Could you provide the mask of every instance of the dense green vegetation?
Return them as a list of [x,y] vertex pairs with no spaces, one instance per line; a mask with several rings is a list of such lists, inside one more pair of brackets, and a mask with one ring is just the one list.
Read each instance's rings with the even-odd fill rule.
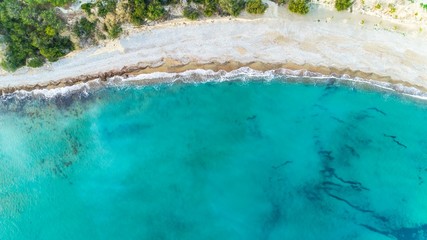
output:
[[[124,15],[128,15],[130,22],[135,25],[140,25],[145,24],[147,20],[156,21],[163,19],[166,15],[167,12],[164,8],[163,4],[175,4],[177,0],[166,0],[162,2],[158,0],[130,0],[124,3],[120,3],[122,8],[125,10]],[[113,13],[116,11],[112,11]]]
[[[100,40],[108,38],[118,38],[123,31],[122,24],[129,23],[138,26],[155,21],[159,21],[175,16],[169,15],[167,5],[180,4],[181,0],[129,0],[125,1],[115,0],[96,0],[81,5],[82,16],[74,17],[68,26],[64,19],[67,15],[60,17],[60,12],[56,7],[66,7],[77,0],[0,0],[0,43],[7,45],[1,57],[1,66],[6,69],[12,71],[22,66],[39,67],[47,61],[55,61],[75,48],[84,47],[95,44]],[[238,16],[244,8],[250,14],[263,14],[269,6],[261,0],[187,0],[186,6],[182,6],[184,17],[194,20],[204,17],[216,16]],[[289,11],[306,15],[309,11],[309,0],[271,0],[280,5],[288,4]],[[353,0],[336,0],[335,6],[339,11],[347,9],[353,4]]]
[[98,13],[97,11],[98,16],[103,17],[104,17],[110,12],[114,12],[117,6],[117,0],[99,0],[101,1],[97,1],[96,6],[98,9]]
[[234,16],[238,16],[240,13],[245,7],[245,0],[219,0],[219,5],[221,9],[230,15]]
[[146,5],[144,0],[129,0],[128,3],[128,11],[130,12],[130,16],[131,22],[135,25],[140,25],[144,23],[147,14],[146,11]]
[[271,0],[274,2],[278,4],[279,5],[283,5],[287,3],[287,0]]
[[248,0],[246,3],[246,10],[248,13],[255,14],[263,14],[269,5],[265,4],[260,0]]
[[165,16],[166,12],[164,8],[159,0],[154,0],[150,2],[147,8],[147,17],[148,19],[153,21],[162,19]]
[[302,14],[307,14],[309,11],[309,4],[307,0],[290,0],[289,3],[288,7],[290,11],[295,13]]
[[[64,6],[72,3],[76,1],[74,0],[26,0],[24,1],[28,4],[34,4],[39,5],[46,4],[56,6]],[[18,1],[20,0],[15,0]]]
[[54,10],[50,2],[57,4],[64,4],[71,1],[37,1],[44,4],[29,4],[25,1],[17,0],[4,0],[0,2],[0,33],[3,37],[6,47],[1,65],[5,69],[12,71],[22,66],[36,67],[42,65],[46,60],[50,61],[54,61],[73,50],[73,45],[70,38],[61,35],[65,27],[64,21],[56,15]]
[[94,5],[91,3],[84,3],[86,4],[82,4],[81,7],[82,10],[86,12],[85,13],[88,15],[91,15],[92,13],[91,14],[91,9],[92,9]]
[[204,12],[205,16],[209,17],[213,15],[217,12],[218,12],[218,0],[205,0],[203,4],[204,6]]
[[92,22],[90,21],[85,17],[84,17],[77,21],[73,27],[73,33],[76,34],[79,38],[82,45],[89,44],[91,44],[95,42],[96,22]]
[[45,63],[45,59],[44,58],[40,56],[35,56],[37,57],[32,57],[27,60],[27,66],[34,68],[41,67]]
[[353,2],[352,0],[336,0],[335,3],[335,8],[339,11],[347,10],[348,8],[352,6]]
[[191,20],[195,20],[199,18],[200,14],[200,13],[197,9],[190,6],[186,6],[188,7],[185,7],[183,13],[184,17],[185,17]]
[[191,3],[202,4],[206,1],[202,0],[187,0],[187,3]]
[[[112,0],[98,0],[91,3],[87,3],[80,6],[87,16],[75,24],[73,31],[79,38],[81,42],[90,43],[100,39],[105,39],[107,36],[113,39],[118,38],[123,31],[121,25],[124,23],[129,22],[137,26],[144,24],[148,21],[156,21],[164,19],[167,13],[163,4],[175,4],[179,0],[130,0],[126,1]],[[87,41],[89,40],[96,40],[94,41]]]
[[122,29],[120,25],[121,24],[116,23],[114,24],[113,24],[109,27],[107,27],[108,34],[110,38],[114,39],[119,37],[122,31]]

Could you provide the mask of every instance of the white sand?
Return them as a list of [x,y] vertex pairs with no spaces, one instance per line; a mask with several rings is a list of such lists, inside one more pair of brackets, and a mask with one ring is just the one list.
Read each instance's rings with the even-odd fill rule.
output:
[[[12,74],[0,72],[0,87],[31,85],[113,70],[118,70],[126,66],[138,64],[145,66],[151,64],[161,63],[162,59],[169,58],[183,63],[190,62],[224,62],[232,60],[244,63],[256,61],[267,63],[291,63],[348,69],[390,77],[395,80],[406,82],[411,85],[427,88],[427,39],[425,33],[417,31],[419,25],[403,24],[398,25],[398,32],[382,29],[397,25],[377,18],[320,9],[314,10],[307,16],[292,15],[282,7],[278,8],[271,2],[268,11],[264,16],[255,18],[246,14],[239,18],[208,19],[203,21],[193,22],[181,20],[171,21],[151,27],[145,27],[107,45],[75,52],[49,66],[38,69],[23,68]],[[365,24],[360,24],[362,18]],[[377,22],[381,22],[380,28]]]

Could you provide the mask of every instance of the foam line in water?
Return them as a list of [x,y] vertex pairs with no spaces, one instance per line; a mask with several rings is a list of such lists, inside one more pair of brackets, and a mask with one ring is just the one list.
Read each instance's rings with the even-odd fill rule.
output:
[[48,89],[20,90],[10,94],[3,95],[2,98],[7,99],[12,97],[20,99],[32,96],[40,96],[46,98],[50,98],[67,95],[78,92],[87,95],[95,86],[100,87],[105,85],[110,86],[127,86],[132,83],[140,85],[150,85],[164,83],[173,83],[177,82],[192,83],[220,82],[229,81],[252,81],[256,80],[269,81],[276,79],[295,82],[324,83],[331,80],[337,80],[337,83],[341,83],[356,87],[367,86],[379,90],[399,93],[405,96],[411,97],[423,100],[427,100],[427,93],[416,88],[385,82],[376,81],[371,79],[365,79],[357,77],[352,77],[348,75],[324,75],[319,73],[303,70],[278,69],[263,71],[256,70],[249,67],[243,67],[230,71],[221,70],[217,71],[202,69],[198,69],[188,70],[180,73],[160,72],[146,73],[135,76],[128,77],[118,76],[108,78],[105,83],[97,79],[84,83],[80,83],[70,86]]
[[39,89],[35,89],[30,91],[24,90],[20,90],[1,96],[1,99],[6,100],[11,98],[24,99],[31,97],[35,97],[52,98],[60,96],[66,96],[70,94],[76,93],[80,93],[82,95],[88,95],[92,87],[99,85],[100,81],[98,79],[87,82],[74,84],[75,85],[61,87],[48,89],[48,88]]
[[[155,82],[167,82],[171,83],[179,81],[180,82],[196,83],[205,82],[218,82],[238,80],[241,81],[250,81],[260,79],[267,81],[277,78],[286,81],[294,81],[292,80],[317,83],[332,79],[338,80],[338,83],[345,83],[355,87],[366,86],[370,86],[376,89],[399,93],[405,96],[417,98],[418,99],[427,100],[427,93],[414,87],[405,86],[401,84],[396,84],[357,77],[352,77],[346,74],[342,75],[325,75],[318,73],[305,70],[301,70],[279,69],[263,71],[256,70],[248,67],[243,67],[229,72],[222,70],[218,71],[199,69],[185,71],[181,73],[173,73],[157,72],[145,74],[141,74],[136,76],[126,78],[122,77],[114,77],[109,80],[116,83],[121,82],[142,82],[146,81]],[[301,77],[306,79],[301,80]]]

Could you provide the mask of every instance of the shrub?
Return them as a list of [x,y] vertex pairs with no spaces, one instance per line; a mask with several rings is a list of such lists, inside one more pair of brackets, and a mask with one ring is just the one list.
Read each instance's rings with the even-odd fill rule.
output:
[[96,31],[96,39],[103,40],[107,39],[106,35],[105,35],[100,31]]
[[394,5],[392,4],[390,4],[388,5],[390,10],[389,13],[392,14],[396,12],[396,9]]
[[24,66],[26,62],[25,62],[28,56],[26,54],[23,50],[25,49],[23,48],[17,48],[16,46],[8,44],[7,48],[6,49],[5,55],[1,64],[2,68],[8,71],[13,71],[20,67]]
[[89,21],[86,17],[82,17],[79,21],[76,22],[73,28],[73,32],[79,37],[81,38],[88,37],[94,34],[95,29],[96,27],[96,23],[93,23]]
[[255,14],[263,14],[269,5],[265,4],[260,0],[248,0],[246,4],[246,10],[248,13]]
[[76,1],[74,0],[24,0],[29,4],[50,4],[54,6],[64,6],[72,3]]
[[130,11],[131,22],[135,25],[139,25],[143,24],[147,15],[146,6],[144,0],[131,0],[127,3],[129,3]]
[[117,4],[117,0],[101,0],[97,2],[96,5],[98,8],[98,15],[101,17],[105,17],[108,13],[112,12],[111,13],[115,12],[115,11]]
[[121,28],[120,24],[116,23],[112,25],[108,30],[108,36],[109,34],[110,38],[115,39],[119,37],[122,32],[122,28]]
[[183,13],[184,17],[185,17],[191,20],[195,20],[198,19],[200,14],[198,10],[190,6],[186,6],[188,7],[185,7]]
[[73,27],[73,33],[77,35],[80,38],[81,42],[87,42],[92,43],[95,39],[96,26],[96,22],[91,22],[86,18],[84,17],[77,21]]
[[204,14],[209,17],[213,15],[213,14],[217,12],[218,8],[218,0],[205,0],[204,5]]
[[283,5],[287,3],[287,0],[271,0],[274,2],[278,4],[279,5]]
[[163,0],[162,2],[166,5],[173,4],[177,4],[181,1],[179,0]]
[[204,0],[187,0],[188,4],[189,3],[193,2],[197,4],[201,4],[204,3]]
[[39,46],[40,52],[41,55],[45,57],[48,61],[53,62],[58,60],[58,59],[74,49],[73,45],[70,39],[65,37],[59,36],[54,37],[56,38],[49,40],[51,41],[43,41],[43,43]]
[[161,4],[159,0],[154,0],[148,5],[147,12],[147,18],[150,20],[154,21],[159,20],[165,16],[165,10]]
[[48,25],[45,29],[45,31],[46,35],[50,36],[54,36],[56,33],[55,29],[53,27],[49,26]]
[[[4,36],[3,40],[6,45],[2,65],[6,70],[12,71],[27,64],[34,66],[38,66],[46,59],[50,61],[55,61],[69,52],[74,49],[70,38],[59,35],[65,29],[65,24],[62,19],[57,16],[51,4],[60,4],[70,1],[32,1],[32,4],[28,4],[24,1],[8,0],[2,0],[0,3],[0,34]],[[43,2],[44,4],[38,5],[39,2]]]
[[302,14],[307,14],[309,11],[309,6],[307,0],[290,0],[289,5],[288,7],[290,11],[295,13]]
[[86,3],[81,5],[81,9],[86,12],[87,15],[91,15],[91,10],[93,6],[93,4],[91,3]]
[[235,17],[239,15],[242,9],[243,10],[245,6],[245,1],[243,0],[219,0],[219,5],[221,8],[223,10],[230,15],[235,16]]
[[27,66],[34,68],[40,67],[44,65],[45,59],[43,57],[39,56],[31,58],[30,57],[27,61]]
[[335,8],[339,11],[347,10],[348,8],[352,6],[353,2],[352,0],[335,0]]

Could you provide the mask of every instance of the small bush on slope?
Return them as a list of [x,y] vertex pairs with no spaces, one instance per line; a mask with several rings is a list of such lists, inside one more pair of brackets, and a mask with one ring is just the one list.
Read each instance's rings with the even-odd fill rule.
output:
[[185,17],[191,20],[195,20],[199,18],[200,14],[198,10],[192,7],[188,6],[186,8],[185,6],[183,13],[184,17]]
[[308,0],[290,0],[289,5],[288,7],[290,11],[295,13],[302,14],[307,14],[309,11],[309,5],[307,1]]
[[268,6],[269,5],[265,4],[260,0],[248,0],[246,4],[246,10],[248,13],[255,14],[263,14],[266,10]]
[[238,16],[245,6],[245,1],[243,0],[219,0],[219,4],[220,8],[230,15],[234,16]]
[[147,10],[147,18],[150,20],[154,21],[159,20],[165,16],[166,12],[162,5],[161,6],[161,2],[157,0],[154,0],[148,5]]
[[339,11],[347,10],[348,8],[352,6],[353,2],[352,0],[336,0],[335,3],[335,8]]

